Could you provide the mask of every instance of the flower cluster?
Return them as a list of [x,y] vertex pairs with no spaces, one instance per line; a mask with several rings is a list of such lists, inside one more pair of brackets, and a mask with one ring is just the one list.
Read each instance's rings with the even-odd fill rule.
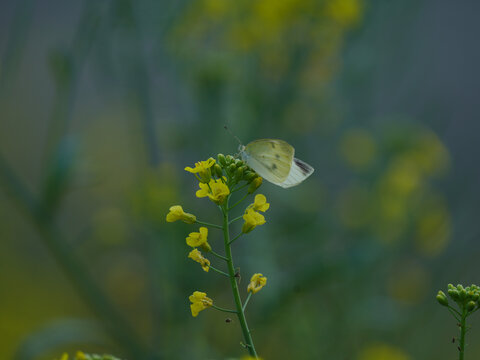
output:
[[[267,278],[259,273],[253,275],[247,287],[247,296],[243,304],[239,291],[238,284],[240,277],[239,269],[234,267],[231,248],[233,242],[242,236],[253,231],[256,227],[267,223],[263,214],[269,209],[270,205],[264,194],[256,194],[252,203],[246,207],[240,215],[230,220],[229,215],[240,203],[253,194],[262,184],[262,178],[242,161],[231,156],[225,156],[220,153],[216,159],[211,158],[205,161],[197,162],[194,167],[185,167],[186,171],[192,173],[198,181],[197,198],[207,198],[221,210],[223,221],[222,225],[213,224],[201,221],[193,214],[185,213],[180,205],[172,206],[166,217],[167,223],[179,220],[191,224],[195,223],[201,225],[197,232],[191,232],[186,238],[186,244],[192,248],[187,257],[200,264],[205,273],[210,270],[228,278],[233,292],[235,304],[235,311],[217,307],[205,292],[196,291],[189,297],[192,316],[197,317],[200,312],[208,308],[212,307],[218,310],[237,314],[249,353],[257,358],[251,335],[245,320],[245,308],[252,295],[260,291],[266,284]],[[224,241],[224,255],[214,250],[215,243],[209,244],[209,228],[222,230]],[[202,252],[211,255],[226,263],[227,270],[222,270],[205,257]],[[238,229],[237,236],[230,238],[230,226],[239,219],[244,221],[242,227]],[[229,199],[239,197],[233,205],[229,205]],[[244,195],[237,195],[243,189]]]
[[[450,297],[459,307],[462,311],[465,308],[468,313],[471,313],[479,308],[480,308],[480,287],[473,284],[464,288],[460,283],[456,287],[452,284],[448,284],[448,290],[447,292]],[[444,306],[449,306],[449,302],[447,296],[443,291],[439,291],[436,298],[439,303]]]
[[464,287],[459,283],[456,287],[452,284],[448,284],[448,291],[447,289],[448,296],[458,305],[454,307],[449,304],[449,300],[446,294],[442,291],[438,291],[436,298],[441,305],[446,307],[455,319],[460,330],[460,335],[457,348],[459,352],[459,358],[463,360],[466,346],[466,333],[470,327],[467,323],[467,318],[480,308],[480,287],[473,284],[470,286]]

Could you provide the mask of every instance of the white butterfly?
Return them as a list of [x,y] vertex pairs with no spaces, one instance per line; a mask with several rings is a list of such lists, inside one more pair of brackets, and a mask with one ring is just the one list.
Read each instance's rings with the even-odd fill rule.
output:
[[276,185],[286,188],[298,185],[314,172],[314,168],[302,161],[294,157],[295,149],[289,144],[283,140],[271,139],[260,139],[251,142],[245,146],[240,144],[239,151],[241,156],[244,161],[263,178]]

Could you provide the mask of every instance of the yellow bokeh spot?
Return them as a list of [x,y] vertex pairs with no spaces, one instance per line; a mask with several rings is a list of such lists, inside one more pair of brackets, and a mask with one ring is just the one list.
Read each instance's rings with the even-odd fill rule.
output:
[[411,262],[404,262],[397,264],[394,268],[394,272],[388,281],[387,286],[388,291],[391,297],[398,301],[411,305],[419,303],[424,298],[427,293],[430,277],[427,271],[419,263]]
[[375,344],[367,347],[362,350],[358,356],[357,360],[410,360],[411,358],[402,350],[392,346],[385,344]]
[[450,157],[449,152],[437,136],[433,132],[425,131],[419,137],[417,146],[413,153],[416,161],[420,169],[427,175],[443,174],[448,169],[450,162]]
[[450,238],[451,232],[451,222],[450,215],[446,207],[439,204],[425,213],[420,215],[416,227],[416,236],[415,240],[418,251],[425,255],[435,256],[441,253],[445,248]]
[[348,26],[355,25],[360,19],[362,12],[362,3],[358,0],[331,0],[327,1],[326,10],[327,15],[339,23],[344,26]]
[[377,151],[376,144],[373,137],[366,130],[349,130],[342,140],[340,146],[340,152],[347,164],[353,168],[362,169],[369,167],[375,159]]

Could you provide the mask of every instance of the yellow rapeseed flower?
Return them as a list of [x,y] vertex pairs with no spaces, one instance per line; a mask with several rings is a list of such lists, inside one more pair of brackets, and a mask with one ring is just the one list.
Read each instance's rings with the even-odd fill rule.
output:
[[195,248],[189,253],[188,257],[197,262],[201,264],[202,269],[206,272],[210,271],[209,270],[210,265],[210,261],[208,259],[204,258],[202,254],[199,250]]
[[77,351],[76,356],[76,360],[87,360],[87,356],[81,351]]
[[208,229],[205,227],[200,227],[198,232],[194,232],[190,233],[186,240],[187,245],[188,245],[195,248],[197,247],[201,247],[204,251],[210,251],[211,247],[207,241],[208,235]]
[[252,209],[256,211],[260,211],[264,212],[268,210],[270,205],[271,204],[267,203],[266,197],[262,194],[258,194],[255,196],[254,203],[248,206],[247,209]]
[[227,185],[223,183],[222,179],[218,179],[216,180],[212,179],[208,184],[199,183],[200,190],[196,191],[196,197],[200,198],[208,196],[212,201],[219,205],[223,204],[226,198],[230,193],[230,191]]
[[195,163],[195,168],[187,167],[185,167],[185,170],[191,173],[195,174],[199,181],[203,183],[207,183],[210,181],[211,177],[211,168],[215,163],[215,159],[211,158],[208,159],[208,160]]
[[60,359],[61,360],[68,360],[69,356],[67,353],[63,353]]
[[200,311],[204,310],[213,305],[213,300],[207,297],[205,293],[197,291],[195,291],[189,298],[189,299],[192,304],[190,305],[193,318],[194,317],[196,317],[199,313]]
[[192,214],[184,212],[182,207],[180,205],[177,205],[170,207],[169,212],[166,217],[166,221],[169,222],[174,222],[178,220],[181,220],[186,223],[191,224],[192,224],[196,222],[196,216]]
[[267,278],[260,273],[257,273],[253,275],[247,288],[247,292],[251,292],[255,294],[259,291],[265,286],[267,282]]
[[266,222],[264,216],[255,211],[252,207],[251,209],[247,209],[246,213],[242,216],[245,221],[244,225],[243,223],[242,231],[243,233],[247,233],[253,230],[256,226],[265,224]]

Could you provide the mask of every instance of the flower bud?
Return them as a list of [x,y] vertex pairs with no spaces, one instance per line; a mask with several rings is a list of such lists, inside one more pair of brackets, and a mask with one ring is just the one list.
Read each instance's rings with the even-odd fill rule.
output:
[[243,164],[244,166],[244,162],[240,159],[236,159],[235,161],[235,165],[238,167],[242,166]]
[[226,163],[226,159],[224,155],[220,153],[220,154],[217,155],[218,163],[219,163],[223,166],[226,166],[227,162]]
[[468,312],[470,312],[474,310],[476,306],[476,303],[474,301],[470,301],[469,303],[468,301],[466,308]]
[[465,300],[467,298],[467,294],[465,290],[465,289],[462,288],[461,292],[460,290],[459,293],[460,299]]
[[223,176],[223,172],[221,166],[217,164],[215,164],[213,169],[215,174],[218,178],[221,178]]
[[443,291],[439,291],[436,297],[437,300],[440,304],[444,306],[448,306],[448,300],[444,292]]
[[236,167],[234,163],[233,163],[229,165],[227,169],[229,174],[233,175],[236,170]]
[[263,181],[262,177],[258,176],[250,183],[248,190],[248,194],[252,194],[254,192],[261,186]]
[[452,288],[448,290],[448,294],[453,300],[458,301],[460,299],[458,290],[454,289],[456,288]]
[[244,168],[243,166],[236,168],[235,175],[236,179],[240,180],[241,179],[242,179]]
[[255,172],[248,170],[247,170],[244,175],[244,179],[245,181],[250,182],[255,178],[258,176]]
[[234,160],[234,159],[231,155],[227,155],[226,158],[226,162],[225,166],[227,166],[231,164]]

